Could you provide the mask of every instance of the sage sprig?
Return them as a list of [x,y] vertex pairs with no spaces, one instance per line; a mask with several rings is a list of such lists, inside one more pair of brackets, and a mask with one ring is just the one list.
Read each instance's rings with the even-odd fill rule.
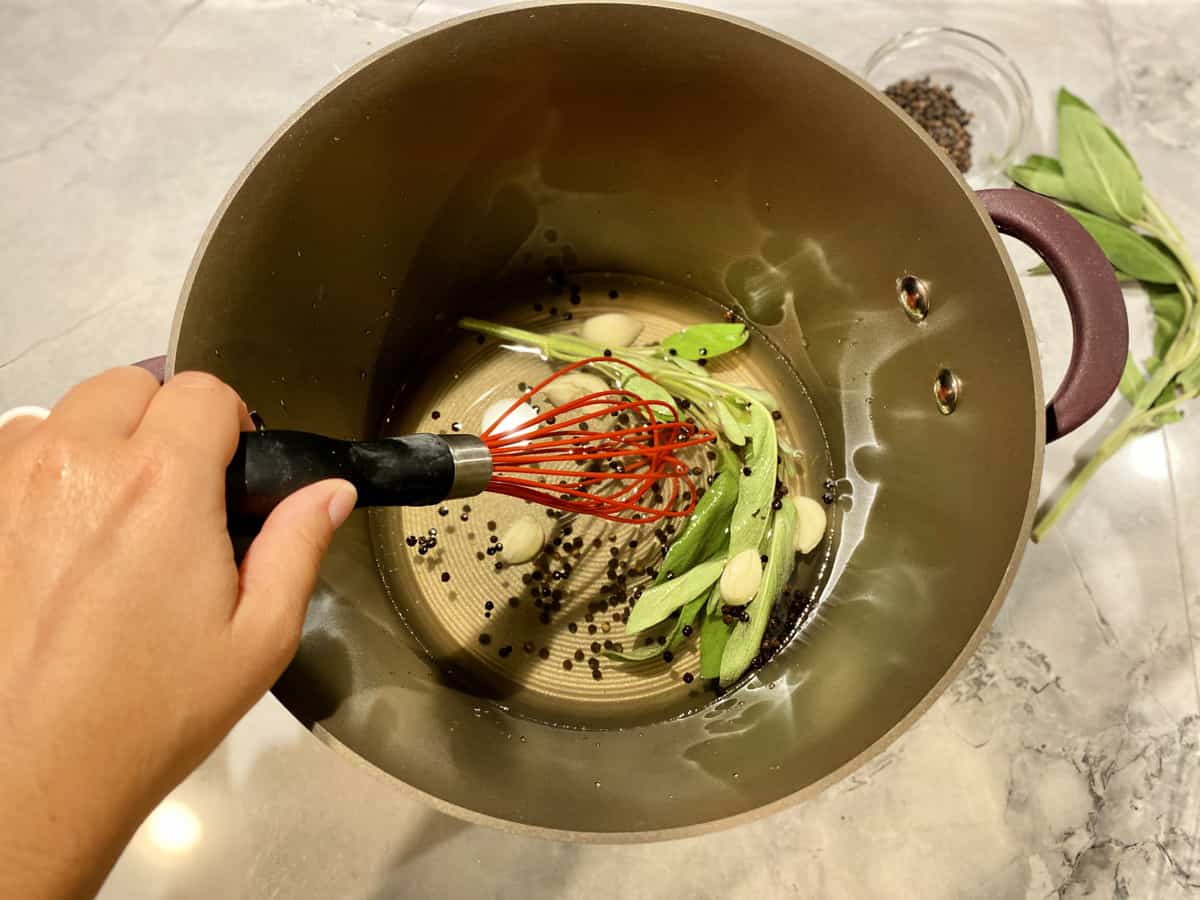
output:
[[[1088,104],[1063,88],[1057,102],[1059,159],[1035,154],[1007,171],[1017,185],[1057,200],[1096,239],[1121,281],[1139,281],[1148,293],[1156,321],[1152,355],[1141,364],[1130,354],[1118,389],[1131,407],[1125,418],[1113,427],[1085,465],[1072,476],[1059,498],[1040,514],[1033,531],[1034,540],[1040,540],[1063,514],[1102,465],[1132,439],[1183,418],[1183,405],[1200,395],[1200,318],[1196,313],[1200,268],[1189,252],[1180,231],[1145,185],[1140,171],[1124,143]],[[1032,273],[1047,271],[1039,265]]]
[[[717,323],[692,326],[665,338],[659,345],[607,348],[573,335],[538,333],[468,317],[459,322],[464,329],[539,350],[548,360],[566,362],[605,356],[607,350],[636,365],[647,375],[630,374],[628,368],[596,360],[588,366],[598,374],[645,399],[688,402],[688,411],[700,424],[720,434],[718,472],[665,554],[653,584],[642,592],[630,612],[625,628],[631,636],[677,617],[664,645],[655,639],[606,653],[611,659],[641,663],[679,646],[693,631],[700,631],[702,678],[720,678],[723,685],[742,677],[757,655],[771,610],[785,589],[795,557],[795,506],[783,496],[779,510],[772,510],[781,469],[795,454],[778,433],[772,413],[779,407],[769,390],[730,384],[712,376],[699,362],[737,349],[749,338],[745,324]],[[740,619],[724,611],[719,581],[728,558],[749,548],[769,555],[758,590]]]

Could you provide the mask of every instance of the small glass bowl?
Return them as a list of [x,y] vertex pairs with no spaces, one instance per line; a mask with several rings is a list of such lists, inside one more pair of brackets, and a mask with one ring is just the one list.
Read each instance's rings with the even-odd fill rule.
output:
[[1013,61],[1000,47],[983,37],[958,29],[946,27],[922,27],[899,34],[873,52],[863,69],[864,77],[880,91],[900,80],[928,77],[942,86],[953,86],[955,99],[974,116],[968,128],[972,138],[971,167],[966,177],[975,188],[999,181],[999,176],[1019,151],[1029,131],[1032,120],[1032,100],[1027,82]]

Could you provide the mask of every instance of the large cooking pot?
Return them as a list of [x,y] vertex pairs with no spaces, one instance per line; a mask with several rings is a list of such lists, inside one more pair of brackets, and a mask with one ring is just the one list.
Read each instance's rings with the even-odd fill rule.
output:
[[[225,199],[198,251],[178,309],[167,370],[206,369],[231,382],[273,425],[349,437],[373,437],[400,386],[418,383],[460,314],[488,315],[494,298],[529,278],[543,282],[551,230],[556,263],[569,273],[623,273],[683,286],[741,311],[785,355],[804,381],[827,433],[833,468],[849,492],[817,617],[745,686],[691,716],[621,729],[539,723],[448,680],[406,627],[384,589],[367,515],[352,517],[328,554],[298,654],[275,693],[321,740],[398,788],[468,819],[570,839],[623,840],[675,836],[745,820],[820,789],[870,759],[913,722],[954,677],[995,615],[1029,537],[1045,443],[1094,414],[1116,386],[1127,348],[1124,310],[1110,268],[1080,228],[1040,197],[1006,191],[973,194],[930,141],[880,95],[843,68],[786,38],[722,15],[662,5],[584,3],[507,8],[458,20],[397,43],[344,74],[272,137]],[[1071,370],[1046,413],[1028,312],[997,232],[1013,233],[1042,253],[1063,285],[1076,328]]]

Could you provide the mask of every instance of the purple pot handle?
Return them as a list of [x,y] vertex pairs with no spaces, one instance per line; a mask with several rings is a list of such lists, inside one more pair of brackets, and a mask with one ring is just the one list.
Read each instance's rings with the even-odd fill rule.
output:
[[1085,229],[1053,201],[1028,191],[1013,189],[988,189],[977,193],[999,232],[1017,238],[1034,250],[1045,262],[1063,290],[1073,324],[1073,347],[1067,371],[1046,409],[1046,439],[1049,443],[1072,432],[1099,411],[1116,389],[1123,372],[1128,351],[1128,323],[1124,300],[1111,264]]
[[166,356],[155,356],[134,363],[131,365],[144,369],[157,378],[160,384],[164,383],[165,379],[165,374]]

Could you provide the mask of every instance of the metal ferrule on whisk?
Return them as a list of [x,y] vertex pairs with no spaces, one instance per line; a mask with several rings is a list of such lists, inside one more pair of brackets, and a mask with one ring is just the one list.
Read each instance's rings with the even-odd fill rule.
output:
[[453,499],[478,495],[485,490],[492,477],[493,466],[491,453],[486,445],[480,438],[473,435],[452,434],[439,436],[446,444],[450,451],[454,468],[453,480],[447,499]]

